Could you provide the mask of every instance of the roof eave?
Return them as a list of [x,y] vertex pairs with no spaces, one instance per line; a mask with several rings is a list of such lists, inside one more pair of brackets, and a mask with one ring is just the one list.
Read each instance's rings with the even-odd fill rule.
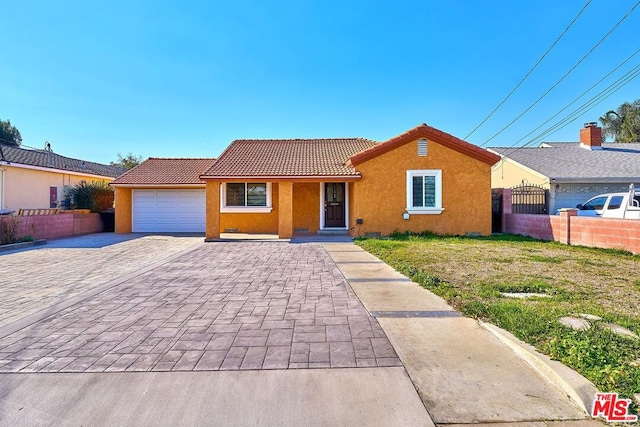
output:
[[51,167],[47,167],[32,165],[17,162],[2,160],[4,161],[0,161],[0,165],[5,166],[21,168],[56,173],[60,173],[70,175],[74,175],[92,177],[102,179],[110,179],[112,180],[116,178],[115,176],[102,175],[88,171],[84,172],[66,169],[62,169]]
[[551,177],[550,180],[555,183],[568,183],[566,184],[575,183],[626,183],[626,184],[639,182],[640,177],[636,176],[637,177]]
[[427,138],[454,150],[490,165],[497,163],[500,159],[499,155],[488,151],[425,124],[423,124],[387,141],[365,150],[350,157],[349,162],[355,166],[392,150],[400,146],[413,141],[419,138]]
[[111,182],[108,186],[117,187],[141,188],[154,187],[205,187],[205,182],[199,183],[117,183]]
[[243,182],[260,180],[261,181],[271,182],[284,181],[296,181],[319,182],[335,180],[340,182],[351,181],[356,181],[362,178],[359,173],[354,175],[271,175],[250,175],[240,176],[218,175],[201,175],[200,179],[207,181]]

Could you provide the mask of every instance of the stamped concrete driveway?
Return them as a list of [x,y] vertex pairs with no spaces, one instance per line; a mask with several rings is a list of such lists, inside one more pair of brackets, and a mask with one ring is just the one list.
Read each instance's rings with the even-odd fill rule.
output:
[[[323,247],[316,243],[290,244],[279,242],[225,242],[200,244],[168,261],[6,336],[0,340],[0,372],[70,372],[236,370],[401,366],[401,362],[375,319],[369,315]],[[157,251],[132,251],[126,254],[101,253],[97,260],[79,259],[76,275],[97,265],[104,266],[117,257],[126,256],[133,269],[142,259],[154,258],[168,249],[160,239]],[[52,281],[58,281],[70,271],[61,271]],[[33,256],[45,257],[45,252],[33,251]],[[25,271],[25,283],[30,275]],[[81,274],[73,282],[81,281]]]
[[202,237],[168,236],[147,236],[138,234],[120,235],[109,233],[102,233],[52,241],[41,247],[9,253],[0,253],[0,304],[0,327],[104,284],[116,278],[135,271],[150,264],[202,244]]

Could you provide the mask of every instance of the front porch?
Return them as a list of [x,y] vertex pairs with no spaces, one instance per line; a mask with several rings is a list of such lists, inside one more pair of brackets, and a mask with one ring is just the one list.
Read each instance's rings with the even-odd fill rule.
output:
[[206,241],[222,241],[235,242],[239,241],[260,242],[277,242],[304,243],[310,243],[314,242],[323,243],[347,243],[353,241],[353,237],[346,232],[339,234],[295,234],[289,239],[282,239],[276,234],[262,234],[240,233],[220,233],[220,239],[206,239]]
[[[264,240],[285,239],[323,241],[334,241],[341,238],[350,240],[349,233],[351,210],[350,202],[353,198],[353,180],[328,181],[317,179],[268,181],[264,182],[240,182],[236,180],[207,180],[206,189],[206,240]],[[320,237],[324,234],[337,236],[335,237]]]

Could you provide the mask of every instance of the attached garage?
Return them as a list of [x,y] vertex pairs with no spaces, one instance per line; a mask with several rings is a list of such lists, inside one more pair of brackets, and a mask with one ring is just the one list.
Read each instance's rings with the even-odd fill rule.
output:
[[155,233],[180,232],[205,234],[206,208],[205,183],[199,177],[215,162],[213,158],[198,159],[188,158],[150,158],[119,177],[110,184],[115,188],[115,232],[120,233],[140,232]]
[[205,232],[205,191],[201,189],[137,189],[132,191],[132,232]]

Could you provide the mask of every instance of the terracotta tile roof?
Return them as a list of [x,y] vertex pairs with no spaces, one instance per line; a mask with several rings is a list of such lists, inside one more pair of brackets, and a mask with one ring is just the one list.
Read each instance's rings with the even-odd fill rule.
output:
[[199,176],[210,167],[215,162],[215,158],[149,158],[137,166],[126,172],[111,183],[111,185],[158,185],[189,184],[204,184],[204,181],[200,180]]
[[55,169],[86,174],[115,178],[125,171],[119,167],[81,160],[62,156],[50,150],[31,149],[27,149],[1,144],[0,147],[0,161],[9,163],[40,167],[44,168]]
[[365,150],[350,157],[350,163],[355,166],[379,155],[392,150],[397,147],[420,138],[426,138],[488,164],[493,165],[499,161],[500,157],[493,153],[446,133],[425,124],[422,124],[400,135]]
[[213,165],[202,177],[311,177],[334,176],[360,176],[354,168],[345,164],[350,156],[374,146],[377,142],[361,138],[335,138],[331,139],[301,139],[279,140],[234,140]]

